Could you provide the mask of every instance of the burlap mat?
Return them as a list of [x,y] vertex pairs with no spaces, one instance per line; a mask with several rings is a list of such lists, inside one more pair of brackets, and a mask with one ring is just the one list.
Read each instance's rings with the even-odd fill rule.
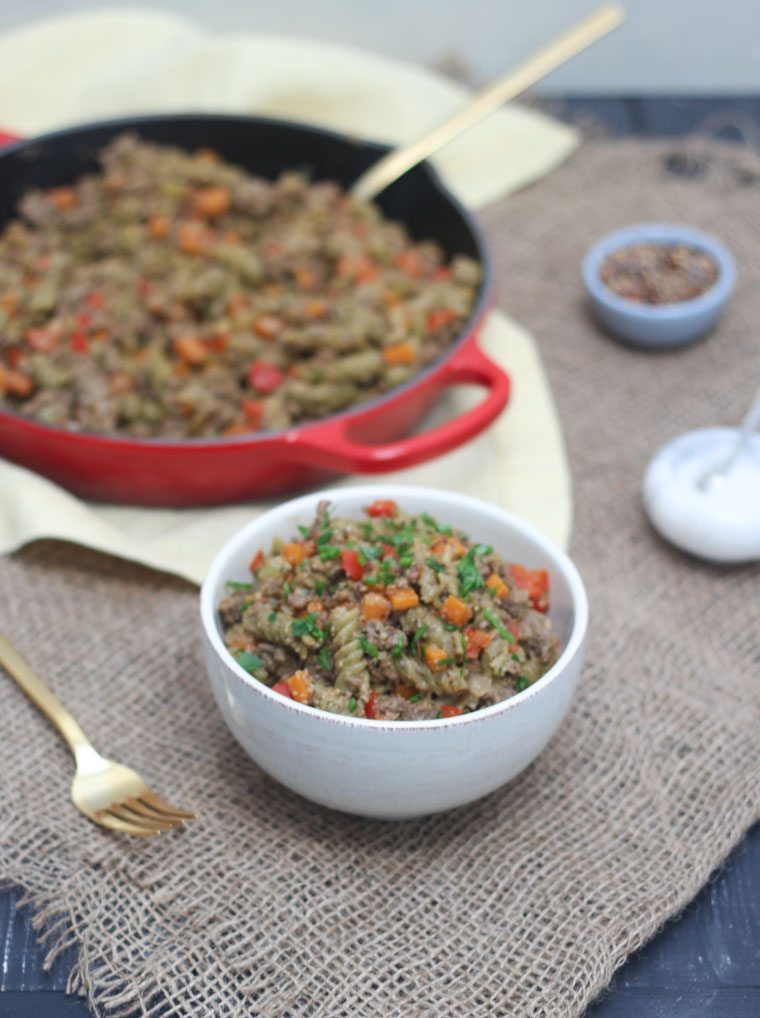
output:
[[[77,941],[82,953],[70,986],[115,1013],[154,1015],[167,999],[169,1015],[418,1018],[578,1015],[627,955],[688,901],[760,812],[760,697],[757,689],[758,567],[716,570],[665,547],[645,524],[639,501],[640,477],[649,456],[662,441],[686,427],[735,421],[758,381],[760,300],[756,265],[760,162],[741,152],[707,147],[710,165],[685,177],[664,170],[665,146],[594,142],[548,180],[490,210],[485,219],[497,251],[503,304],[537,334],[565,423],[577,498],[574,556],[588,584],[593,616],[585,679],[567,723],[542,757],[512,785],[467,809],[417,822],[387,824],[331,814],[284,791],[258,771],[227,735],[206,685],[200,660],[194,588],[156,573],[66,545],[41,543],[5,561],[0,570],[0,623],[74,709],[101,748],[140,767],[168,797],[195,806],[203,818],[183,835],[145,844],[107,836],[80,819],[65,801],[71,768],[67,752],[13,685],[0,681],[0,842],[3,876],[25,887],[53,950]],[[632,220],[679,219],[721,234],[739,258],[742,280],[720,333],[681,354],[650,355],[623,349],[596,331],[583,315],[577,267],[584,249],[598,234]],[[691,161],[670,163],[691,174]]]

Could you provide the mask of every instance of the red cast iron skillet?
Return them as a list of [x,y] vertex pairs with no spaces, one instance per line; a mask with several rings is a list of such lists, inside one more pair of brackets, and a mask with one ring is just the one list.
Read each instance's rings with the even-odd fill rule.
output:
[[[474,257],[483,265],[484,279],[471,317],[443,355],[412,379],[383,396],[317,421],[274,432],[210,439],[161,440],[84,433],[46,425],[10,412],[0,413],[0,455],[43,474],[83,497],[111,502],[158,506],[200,506],[263,498],[323,483],[332,476],[348,473],[379,473],[415,465],[459,446],[486,428],[505,406],[511,388],[508,376],[482,353],[475,340],[486,311],[490,282],[489,259],[477,224],[443,186],[430,166],[422,163],[387,189],[378,200],[385,214],[404,223],[413,237],[437,240],[448,256],[460,253]],[[245,116],[189,114],[122,119],[69,129],[22,141],[6,135],[0,138],[8,146],[0,152],[0,227],[14,215],[18,200],[28,188],[67,185],[97,168],[96,153],[120,132],[131,130],[148,140],[189,149],[208,147],[251,172],[271,179],[287,168],[305,170],[315,179],[334,179],[347,187],[388,149],[298,124]],[[420,422],[445,387],[474,383],[488,390],[484,401],[457,418],[414,437],[405,437]]]

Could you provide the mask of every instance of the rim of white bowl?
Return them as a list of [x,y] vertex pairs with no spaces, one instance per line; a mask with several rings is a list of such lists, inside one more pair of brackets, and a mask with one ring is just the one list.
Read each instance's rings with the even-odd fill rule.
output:
[[[606,234],[589,248],[582,262],[581,274],[587,290],[594,299],[614,310],[640,320],[659,321],[686,318],[721,304],[729,297],[735,286],[737,275],[736,262],[728,248],[716,237],[694,228],[666,222],[649,222],[629,226]],[[619,248],[646,241],[665,245],[687,244],[709,255],[718,267],[718,277],[709,289],[696,297],[686,300],[656,305],[641,304],[622,297],[610,289],[601,279],[600,268],[605,258]]]
[[[201,587],[200,608],[202,626],[215,653],[236,678],[258,694],[268,698],[282,709],[296,711],[319,722],[381,729],[400,733],[436,729],[453,725],[474,724],[515,708],[538,695],[562,674],[566,665],[578,652],[588,628],[588,599],[582,578],[568,555],[537,528],[515,515],[488,502],[465,495],[422,486],[377,484],[322,490],[287,501],[256,518],[233,535],[216,553]],[[403,505],[404,497],[432,498],[442,504],[468,508],[481,515],[488,516],[535,543],[540,554],[561,571],[571,591],[574,614],[572,631],[557,660],[543,676],[526,689],[503,701],[454,718],[428,719],[409,721],[389,721],[336,714],[283,697],[245,671],[224,645],[218,628],[216,591],[221,589],[230,568],[230,560],[243,548],[253,546],[258,531],[267,530],[274,520],[301,514],[306,523],[320,500],[326,499],[338,506],[345,497],[368,502],[378,498],[391,498]],[[430,512],[440,513],[439,509],[432,505]]]

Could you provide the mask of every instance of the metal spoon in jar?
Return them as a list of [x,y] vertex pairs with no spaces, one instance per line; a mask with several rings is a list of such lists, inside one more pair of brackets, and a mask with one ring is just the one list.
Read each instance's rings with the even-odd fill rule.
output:
[[559,36],[513,70],[478,92],[470,102],[421,138],[410,144],[394,150],[379,160],[359,177],[350,188],[351,195],[370,201],[414,166],[444,146],[508,101],[518,96],[567,61],[611,32],[625,20],[625,11],[619,4],[611,3],[601,7],[574,27]]

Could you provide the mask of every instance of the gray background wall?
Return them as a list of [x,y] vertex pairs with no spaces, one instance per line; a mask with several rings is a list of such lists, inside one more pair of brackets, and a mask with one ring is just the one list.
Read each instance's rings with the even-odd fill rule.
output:
[[[444,64],[459,69],[468,80],[481,81],[505,69],[547,38],[597,6],[593,0],[372,0],[197,0],[161,0],[144,6],[185,14],[221,30],[253,30],[301,35],[357,44],[376,51],[427,64]],[[545,93],[760,93],[760,0],[628,0],[629,21],[616,35],[549,78],[540,89]],[[95,0],[0,0],[0,30],[52,13],[107,7]]]

